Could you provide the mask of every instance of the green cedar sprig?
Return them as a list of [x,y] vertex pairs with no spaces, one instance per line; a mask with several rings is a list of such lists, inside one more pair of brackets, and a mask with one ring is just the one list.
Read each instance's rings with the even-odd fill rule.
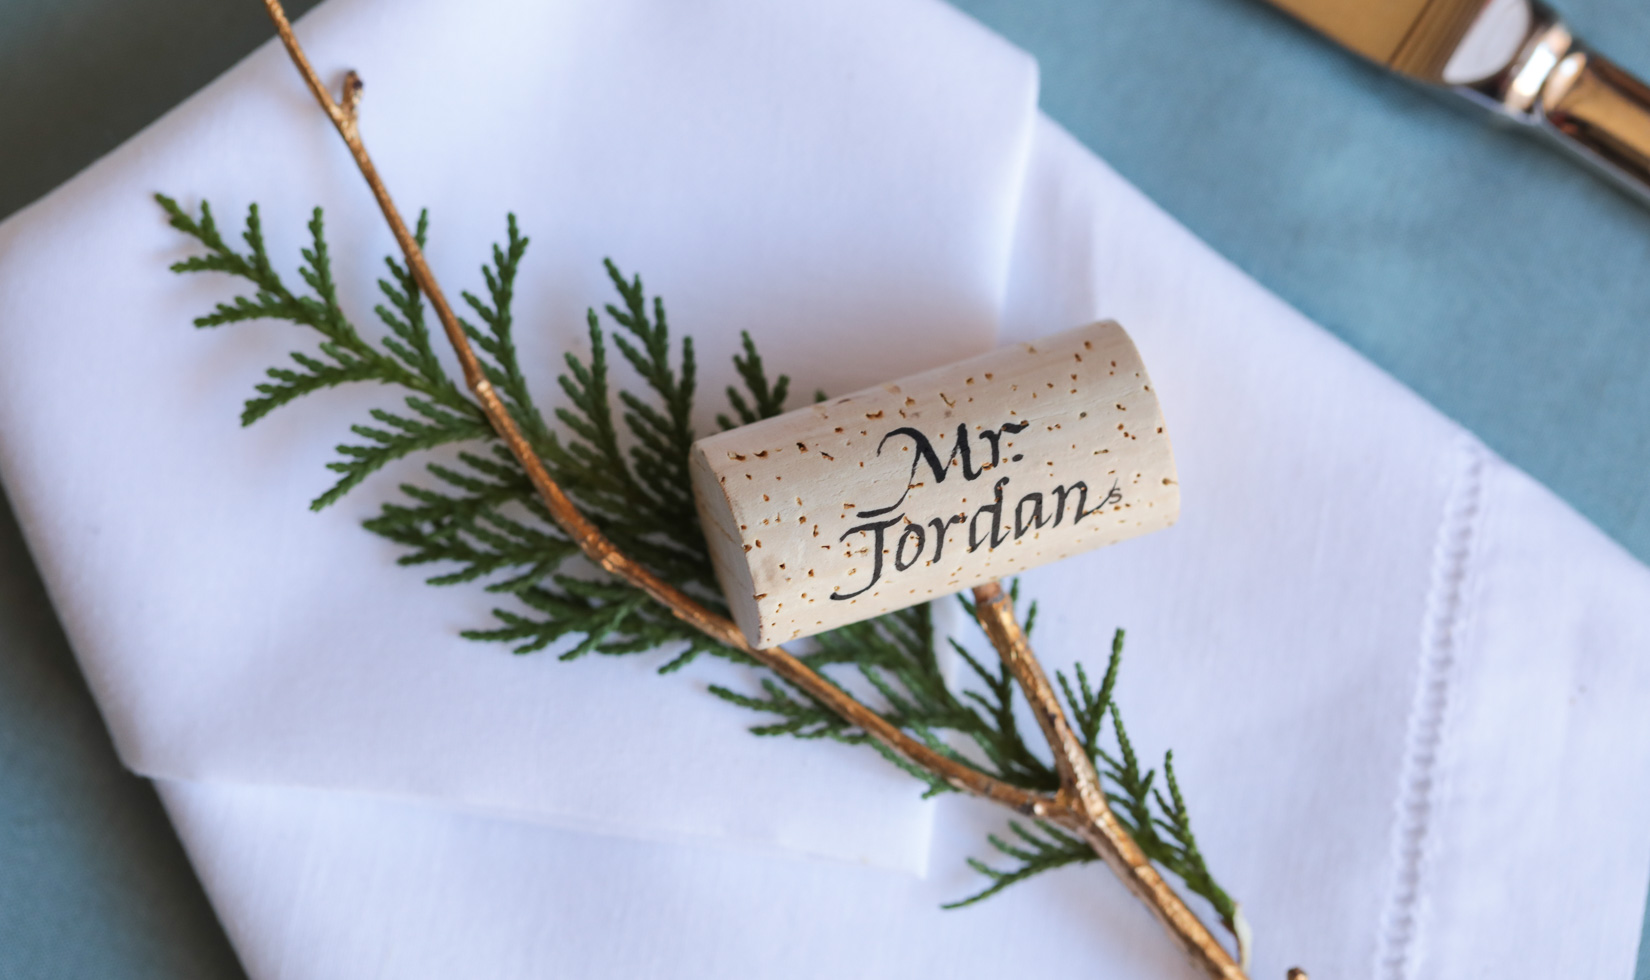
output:
[[[753,693],[712,685],[714,696],[769,717],[753,733],[868,745],[924,783],[929,796],[952,788],[898,756],[807,694],[692,629],[632,587],[581,564],[577,547],[559,530],[472,397],[438,356],[420,289],[404,264],[388,257],[376,313],[387,331],[368,341],[340,308],[319,207],[313,213],[299,271],[308,292],[290,289],[269,261],[256,204],[249,209],[240,251],[224,239],[206,202],[194,216],[165,195],[155,195],[173,225],[205,250],[172,266],[177,273],[218,272],[247,281],[252,290],[196,319],[199,328],[273,318],[310,328],[320,335],[316,347],[270,369],[241,414],[245,425],[306,394],[350,383],[369,382],[397,388],[402,407],[372,410],[328,465],[340,478],[310,506],[324,509],[392,461],[443,446],[459,447],[452,461],[427,463],[425,483],[407,483],[364,526],[403,548],[399,563],[440,568],[426,580],[436,586],[476,581],[508,603],[493,610],[493,624],[463,633],[471,639],[505,643],[521,654],[557,647],[561,659],[665,651],[660,673],[672,673],[705,654],[743,662],[763,672]],[[535,401],[517,355],[512,308],[515,284],[528,244],[512,215],[481,276],[486,295],[460,294],[476,322],[460,320],[487,377],[554,478],[613,543],[714,610],[725,612],[695,513],[687,471],[696,385],[696,357],[690,337],[673,348],[663,302],[606,262],[619,302],[605,307],[612,329],[588,311],[589,356],[566,355],[555,429]],[[1006,668],[977,657],[954,638],[946,642],[972,673],[972,685],[949,685],[941,668],[931,607],[923,604],[821,634],[800,658],[839,685],[846,670],[878,693],[872,709],[937,752],[1027,790],[1053,792],[1060,782],[1044,751],[1026,742],[1016,718],[1019,691]],[[1230,925],[1235,907],[1207,870],[1168,754],[1163,767],[1167,798],[1155,787],[1155,770],[1142,771],[1113,700],[1124,635],[1118,630],[1103,680],[1096,691],[1079,664],[1072,679],[1056,674],[1072,718],[1123,823],[1152,859],[1210,902]],[[970,905],[1043,871],[1098,859],[1083,841],[1049,824],[1010,822],[1012,839],[991,835],[990,846],[1014,862],[1004,871],[970,859],[989,882],[981,892],[947,907]],[[788,376],[771,380],[748,332],[733,362],[743,388],[728,386],[723,429],[781,414],[789,391]],[[613,388],[609,342],[643,383],[641,392]],[[1109,713],[1116,755],[1101,746]],[[422,246],[429,228],[425,212],[415,233]],[[1023,625],[1029,633],[1037,611],[1032,602]]]

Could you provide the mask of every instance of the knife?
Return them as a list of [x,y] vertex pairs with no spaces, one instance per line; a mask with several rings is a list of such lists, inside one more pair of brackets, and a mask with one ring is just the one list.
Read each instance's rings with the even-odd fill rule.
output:
[[1535,0],[1268,0],[1273,4],[1350,50],[1402,75],[1455,93],[1558,141],[1649,204],[1650,200],[1650,87],[1578,41],[1553,11]]

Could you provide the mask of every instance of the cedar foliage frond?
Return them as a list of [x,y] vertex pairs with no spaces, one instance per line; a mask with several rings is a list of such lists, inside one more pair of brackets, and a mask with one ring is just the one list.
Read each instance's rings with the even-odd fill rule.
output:
[[1030,827],[1011,819],[1008,827],[1019,841],[1008,841],[994,834],[988,836],[988,842],[994,849],[1019,863],[1007,870],[1000,870],[978,859],[970,858],[968,864],[991,881],[988,886],[972,896],[943,906],[948,909],[961,908],[978,903],[1012,885],[1041,873],[1071,864],[1084,863],[1098,859],[1093,850],[1083,841],[1046,822],[1038,821]]
[[[314,352],[292,352],[290,364],[270,368],[242,412],[242,425],[250,425],[278,407],[320,390],[354,382],[373,382],[405,388],[404,411],[373,410],[370,424],[356,424],[349,429],[360,441],[337,446],[340,459],[327,465],[341,478],[310,505],[317,511],[335,502],[386,464],[420,451],[487,438],[492,430],[478,407],[433,359],[428,329],[421,318],[422,302],[409,278],[397,275],[402,321],[378,308],[393,335],[374,344],[364,340],[340,307],[325,238],[322,209],[314,209],[310,223],[311,245],[303,250],[299,273],[311,294],[295,293],[274,270],[267,256],[257,205],[251,205],[242,237],[248,251],[240,254],[223,239],[209,205],[203,202],[198,219],[190,216],[172,198],[156,196],[173,227],[198,240],[208,252],[173,264],[174,273],[223,272],[248,280],[256,291],[222,304],[193,322],[203,328],[264,319],[283,320],[315,330],[322,337]],[[379,285],[395,303],[398,297],[391,285],[381,280]],[[419,236],[427,229],[427,216],[420,216]],[[403,271],[391,261],[392,274]]]
[[[577,546],[561,532],[471,395],[438,356],[417,283],[403,263],[388,257],[375,313],[385,329],[369,341],[342,311],[320,211],[314,209],[298,275],[305,288],[290,287],[269,261],[257,205],[249,209],[239,249],[225,240],[207,203],[193,216],[166,195],[155,195],[173,227],[197,241],[204,251],[172,265],[174,273],[222,273],[246,281],[250,290],[195,320],[203,328],[270,319],[314,330],[315,346],[268,370],[241,414],[246,425],[305,395],[359,381],[392,387],[400,406],[372,409],[329,465],[340,479],[310,505],[317,510],[334,503],[394,460],[439,447],[457,447],[451,460],[426,463],[426,482],[405,484],[364,526],[402,548],[399,564],[433,567],[430,585],[477,583],[510,604],[494,609],[492,624],[463,632],[467,638],[507,644],[519,655],[554,648],[562,659],[664,651],[660,673],[670,673],[707,654],[741,662],[758,672],[756,694],[712,685],[714,696],[772,719],[750,729],[759,736],[822,739],[869,746],[925,784],[927,796],[953,791],[796,687],[688,626],[631,585],[584,565]],[[546,416],[536,403],[517,354],[512,307],[517,276],[529,243],[513,217],[480,274],[485,293],[460,293],[474,320],[461,320],[486,376],[550,473],[594,524],[621,549],[717,612],[725,612],[695,511],[688,472],[697,369],[691,338],[672,344],[664,304],[609,261],[604,265],[620,301],[604,308],[612,327],[588,311],[589,354],[567,353],[558,383],[567,403]],[[1049,793],[1060,787],[1055,767],[1025,740],[1016,719],[1018,688],[1006,667],[976,656],[954,638],[946,642],[971,675],[964,686],[946,682],[930,605],[924,604],[820,634],[800,659],[839,685],[850,675],[876,693],[867,706],[938,753],[1024,789]],[[1112,699],[1124,637],[1118,630],[1103,681],[1095,690],[1081,665],[1057,678],[1074,723],[1124,824],[1148,855],[1231,921],[1234,905],[1212,878],[1196,842],[1170,755],[1164,759],[1165,797],[1152,770],[1142,771]],[[1041,872],[1097,859],[1083,841],[1049,824],[1010,822],[1011,837],[990,836],[991,847],[1015,863],[1003,870],[969,859],[989,883],[981,892],[946,907],[970,905]],[[772,382],[749,333],[732,359],[741,385],[727,387],[723,429],[781,414],[788,396],[788,376]],[[609,344],[642,382],[641,390],[615,389]],[[1101,747],[1108,713],[1117,755]],[[423,246],[429,228],[427,211],[419,217],[415,238]],[[1037,610],[1033,602],[1023,627],[1030,632]]]

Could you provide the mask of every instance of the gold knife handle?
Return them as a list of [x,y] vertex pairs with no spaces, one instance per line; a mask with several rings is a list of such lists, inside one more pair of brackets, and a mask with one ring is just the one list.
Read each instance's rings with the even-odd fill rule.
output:
[[1540,111],[1546,124],[1571,146],[1637,193],[1650,196],[1650,87],[1608,60],[1576,45],[1553,69],[1541,88]]
[[1575,38],[1559,16],[1540,0],[1526,0],[1529,16],[1517,55],[1501,70],[1477,81],[1455,84],[1455,91],[1501,115],[1544,132],[1642,200],[1650,204],[1650,87]]

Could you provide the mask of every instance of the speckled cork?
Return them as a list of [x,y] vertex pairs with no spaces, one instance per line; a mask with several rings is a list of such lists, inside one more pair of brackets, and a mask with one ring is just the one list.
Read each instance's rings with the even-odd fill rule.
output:
[[1105,321],[831,400],[697,441],[691,462],[695,497],[719,580],[735,620],[756,647],[769,647],[961,590],[1068,556],[1170,526],[1179,515],[1179,488],[1170,442],[1157,397],[1137,350],[1121,325]]

